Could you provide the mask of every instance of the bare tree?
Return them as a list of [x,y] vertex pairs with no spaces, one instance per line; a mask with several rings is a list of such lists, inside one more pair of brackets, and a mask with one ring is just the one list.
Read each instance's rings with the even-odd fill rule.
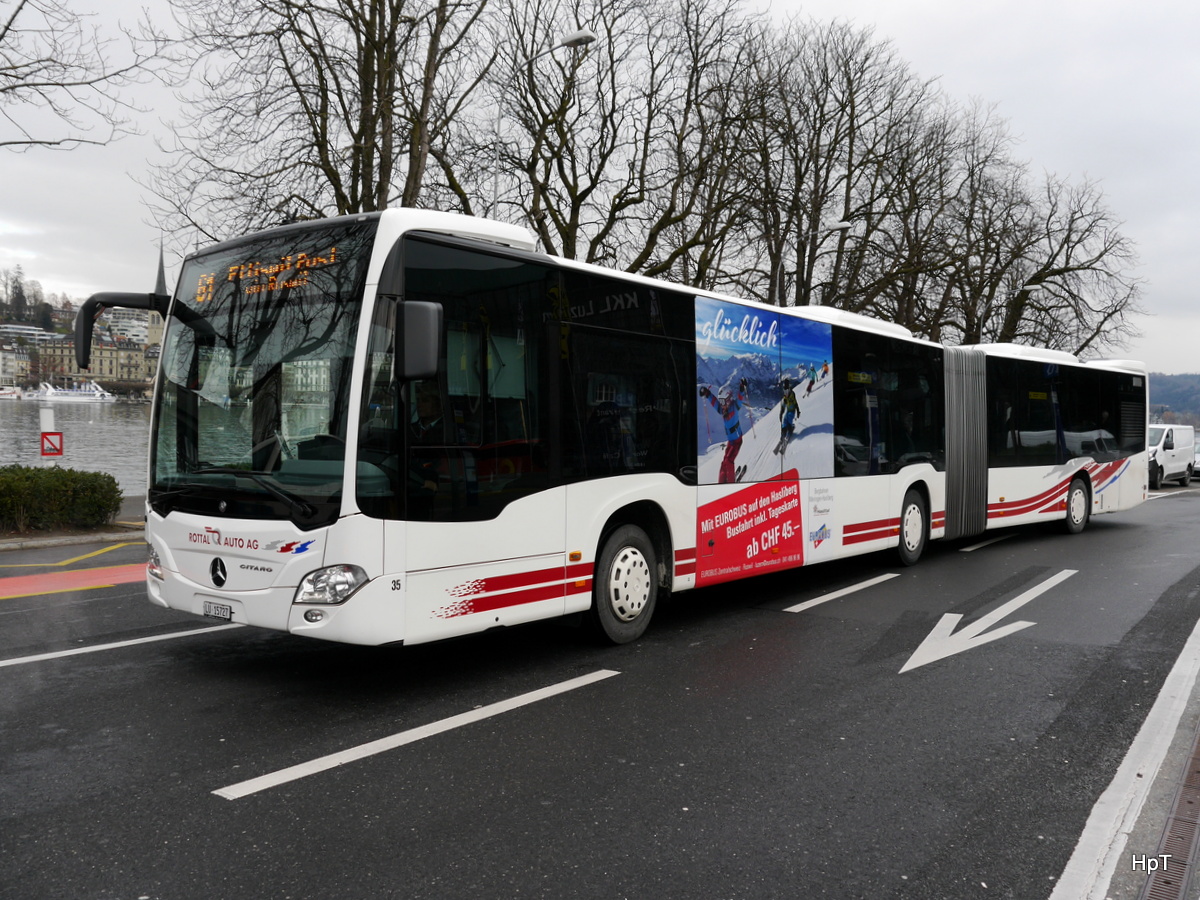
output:
[[1032,203],[1028,190],[1026,170],[1012,159],[1012,141],[1004,122],[996,118],[994,108],[975,103],[958,114],[958,138],[951,149],[956,183],[947,206],[945,264],[940,281],[929,286],[936,305],[919,331],[933,339],[975,344],[990,338],[995,320],[1012,296],[1010,272],[1029,251],[1033,238],[1029,226]]
[[72,148],[87,144],[102,145],[134,130],[129,116],[137,110],[121,95],[121,89],[149,74],[165,42],[144,22],[138,32],[123,31],[123,52],[114,54],[115,38],[105,38],[99,27],[86,21],[89,17],[70,10],[66,0],[14,0],[0,15],[0,116],[8,125],[7,134],[0,133],[0,147],[21,151],[36,147]]
[[[933,83],[917,77],[888,42],[850,24],[792,21],[781,29],[722,0],[542,0],[502,5],[483,0],[171,0],[183,19],[199,87],[178,134],[175,159],[155,177],[160,222],[219,238],[302,217],[379,210],[390,204],[432,206],[525,221],[548,252],[784,304],[826,303],[892,320],[921,335],[945,341],[1023,340],[1084,352],[1119,343],[1139,305],[1134,253],[1094,184],[1051,179],[1034,188],[1026,165],[1014,161],[1008,128],[984,105],[959,108]],[[552,50],[561,36],[584,26],[599,37],[585,48]]]
[[187,100],[185,120],[174,130],[173,162],[157,171],[151,185],[158,198],[155,214],[170,230],[183,229],[213,239],[295,219],[378,210],[391,204],[420,205],[430,157],[437,155],[453,121],[488,69],[489,60],[468,37],[479,24],[488,0],[470,3],[439,0],[171,0],[183,22],[193,84],[200,86]]
[[[902,161],[915,154],[914,139],[927,117],[930,87],[911,76],[888,43],[876,40],[870,32],[840,22],[826,25],[796,20],[775,35],[765,34],[757,43],[761,50],[741,82],[748,125],[741,184],[754,222],[748,225],[759,254],[735,278],[741,291],[781,306],[821,302],[868,311],[886,286],[887,226],[896,222]],[[906,204],[919,192],[924,202],[939,195],[908,187]],[[854,231],[832,225],[853,222]]]
[[1137,262],[1136,251],[1105,202],[1100,186],[1089,180],[1075,184],[1050,176],[1044,184],[1042,203],[1035,208],[1030,230],[1037,238],[1013,274],[1020,283],[997,325],[996,340],[1036,343],[1083,355],[1122,345],[1136,334],[1129,319],[1140,311],[1140,282],[1130,274]]
[[[1012,139],[992,109],[976,104],[963,111],[930,83],[915,78],[888,43],[845,24],[792,23],[756,58],[744,82],[746,196],[755,219],[744,244],[756,251],[723,262],[734,267],[725,274],[740,292],[771,302],[804,304],[819,301],[896,322],[919,334],[939,340],[1028,342],[1081,352],[1120,344],[1130,333],[1130,317],[1138,311],[1139,283],[1129,275],[1137,258],[1094,184],[1049,179],[1038,197],[1025,166],[1012,159]],[[833,220],[851,221],[853,229],[830,231]]]
[[[716,0],[569,0],[512,6],[508,23],[510,53],[496,69],[495,91],[506,115],[498,118],[496,161],[504,187],[500,203],[517,207],[550,252],[653,274],[671,274],[699,284],[705,282],[731,210],[730,159],[745,123],[730,111],[731,83],[747,39],[749,20],[734,7]],[[560,32],[580,26],[591,28],[600,38],[583,52],[541,54]]]

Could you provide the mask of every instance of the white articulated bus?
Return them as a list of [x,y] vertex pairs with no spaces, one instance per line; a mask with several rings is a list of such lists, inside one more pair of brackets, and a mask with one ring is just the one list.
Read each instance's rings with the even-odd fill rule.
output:
[[627,642],[642,634],[660,596],[695,587],[893,547],[911,565],[930,539],[978,534],[994,527],[1058,519],[1077,532],[1092,514],[1130,508],[1146,498],[1147,377],[1139,362],[1081,363],[1070,355],[1010,345],[952,348],[917,339],[898,326],[824,307],[775,308],[539,254],[523,228],[451,214],[401,209],[290,225],[213,246],[186,258],[175,295],[97,294],[77,319],[77,354],[86,366],[94,312],[113,305],[156,308],[168,322],[155,389],[147,496],[148,590],[152,603],[201,615],[325,639],[363,644],[414,643],[581,612],[608,641]]

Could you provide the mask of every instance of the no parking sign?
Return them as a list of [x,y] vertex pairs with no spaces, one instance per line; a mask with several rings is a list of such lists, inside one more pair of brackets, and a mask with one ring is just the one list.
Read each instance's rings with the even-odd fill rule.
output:
[[41,454],[42,458],[51,457],[61,457],[63,453],[63,433],[55,430],[54,413],[52,409],[42,407],[39,412],[41,427]]
[[63,432],[41,432],[41,455],[44,457],[61,457],[63,454]]

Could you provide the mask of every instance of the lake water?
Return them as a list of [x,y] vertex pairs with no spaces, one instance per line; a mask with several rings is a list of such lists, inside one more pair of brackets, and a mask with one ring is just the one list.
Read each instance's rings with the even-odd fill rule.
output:
[[149,434],[150,404],[121,403],[54,403],[25,400],[18,401],[0,400],[0,465],[42,466],[48,462],[41,455],[41,434],[40,407],[54,410],[55,430],[63,433],[63,456],[55,460],[61,467],[89,471],[107,472],[115,476],[126,498],[146,494],[146,474]]

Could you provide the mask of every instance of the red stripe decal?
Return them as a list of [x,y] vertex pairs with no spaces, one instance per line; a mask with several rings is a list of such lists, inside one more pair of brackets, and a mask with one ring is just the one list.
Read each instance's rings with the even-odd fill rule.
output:
[[563,598],[566,594],[567,586],[561,582],[512,592],[485,596],[475,595],[460,597],[447,606],[434,611],[435,615],[441,618],[450,618],[482,612],[487,612],[546,600]]
[[843,527],[843,534],[848,535],[866,531],[877,531],[881,529],[898,528],[900,520],[896,518],[876,520],[869,522],[847,525]]
[[1064,500],[1069,481],[1057,487],[1031,498],[1018,501],[1007,501],[1003,503],[989,504],[987,517],[992,518],[1026,514],[1032,512],[1051,512]]
[[844,545],[883,540],[899,534],[900,518],[891,518],[853,524],[844,526],[842,530],[843,534],[842,543]]
[[1062,481],[1058,484],[1034,496],[1017,500],[1000,502],[993,504],[989,504],[989,516],[994,511],[1001,515],[1013,512],[1026,512],[1046,502],[1051,501],[1058,495],[1065,494],[1073,476]]
[[[996,518],[1033,512],[1046,513],[1057,513],[1065,510],[1065,496],[1071,482],[1078,473],[1074,473],[1057,485],[1030,498],[988,504],[988,518]],[[1128,458],[1104,463],[1093,463],[1082,469],[1092,477],[1093,491],[1101,490],[1129,464]]]
[[594,563],[588,562],[524,572],[493,576],[467,581],[446,589],[453,599],[448,605],[434,611],[434,615],[443,618],[451,618],[591,592],[592,586]]
[[843,538],[843,544],[853,544],[887,539],[898,534],[899,530],[898,526],[890,528],[858,534],[848,535],[844,533]]
[[453,596],[462,597],[513,589],[554,580],[561,580],[564,576],[564,567],[559,566],[530,572],[522,572],[505,575],[496,575],[464,582],[448,590]]

